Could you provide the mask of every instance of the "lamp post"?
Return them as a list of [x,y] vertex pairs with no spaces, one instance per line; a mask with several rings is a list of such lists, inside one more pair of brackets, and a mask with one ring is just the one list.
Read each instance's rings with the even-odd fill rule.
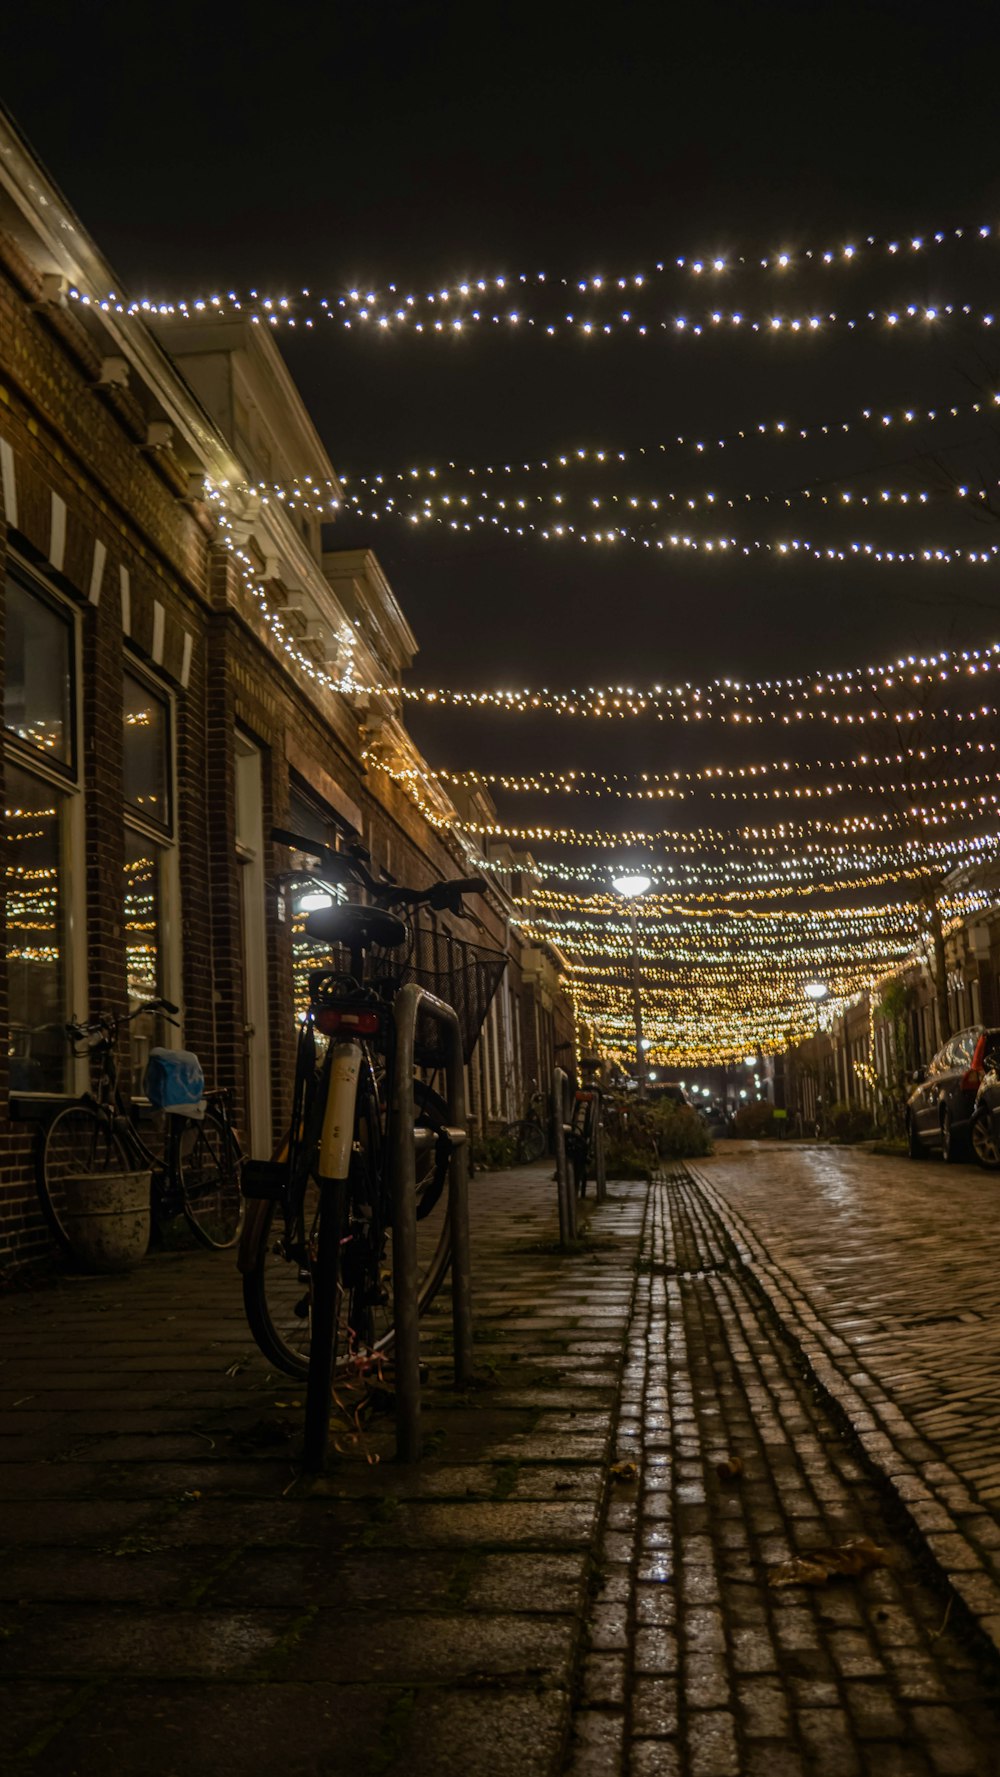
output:
[[804,984],[803,991],[805,995],[814,1005],[816,1025],[817,1101],[816,1113],[817,1132],[821,1134],[823,1123],[823,1102],[822,1085],[823,1081],[819,1045],[821,1031],[820,1018],[820,1008],[822,1003],[829,995],[828,985],[818,981],[809,981]]
[[635,1037],[637,1092],[641,1099],[645,1094],[646,1064],[642,1028],[641,989],[638,938],[638,902],[651,886],[651,878],[642,873],[627,873],[614,878],[612,885],[615,891],[629,903],[631,938],[633,1006]]

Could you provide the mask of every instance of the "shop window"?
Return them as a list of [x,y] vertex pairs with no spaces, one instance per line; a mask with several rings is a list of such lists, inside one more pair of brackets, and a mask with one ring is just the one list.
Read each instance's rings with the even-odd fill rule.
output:
[[[163,996],[177,1001],[179,963],[175,943],[177,889],[173,813],[173,709],[167,691],[132,667],[123,676],[124,850],[124,891],[123,896],[127,989],[130,1012],[145,1002]],[[138,1017],[131,1028],[132,1095],[141,1097],[149,1049],[155,1045],[169,1046],[174,1029],[160,1013]]]
[[71,1013],[84,1010],[82,943],[73,941],[82,930],[83,870],[72,865],[82,853],[82,800],[78,787],[75,703],[77,635],[74,613],[27,570],[17,566],[5,577],[6,641],[4,688],[4,724],[6,731],[6,948],[9,990],[10,1088],[18,1093],[66,1091],[70,1084],[71,1059],[64,1026]]

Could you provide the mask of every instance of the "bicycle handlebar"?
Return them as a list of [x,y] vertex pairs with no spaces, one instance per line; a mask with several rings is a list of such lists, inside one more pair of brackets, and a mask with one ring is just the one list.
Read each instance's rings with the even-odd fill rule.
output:
[[72,1041],[79,1042],[96,1035],[113,1036],[121,1024],[129,1022],[143,1014],[162,1010],[169,1015],[178,1015],[179,1007],[164,997],[140,1004],[132,1011],[123,1015],[101,1014],[96,1018],[83,1023],[77,1020],[68,1021],[64,1029]]
[[458,917],[464,912],[461,903],[463,894],[484,894],[488,884],[480,877],[437,882],[427,889],[416,889],[376,882],[365,865],[370,855],[361,845],[354,845],[345,852],[336,852],[319,842],[277,827],[271,831],[271,840],[317,858],[320,867],[316,874],[340,885],[351,881],[364,888],[380,906],[417,906],[425,904],[438,911],[449,910]]

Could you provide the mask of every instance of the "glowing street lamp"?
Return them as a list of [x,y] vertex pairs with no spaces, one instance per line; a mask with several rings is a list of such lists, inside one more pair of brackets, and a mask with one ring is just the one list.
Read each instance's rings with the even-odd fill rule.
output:
[[805,996],[814,1004],[816,1017],[816,1037],[820,1036],[820,1004],[829,997],[829,989],[827,985],[818,981],[809,981],[804,984],[803,991]]
[[632,956],[632,973],[637,1089],[640,1098],[644,1096],[646,1076],[646,1045],[642,1032],[641,990],[638,940],[638,914],[637,903],[652,885],[652,880],[645,872],[623,873],[612,879],[613,889],[629,904]]

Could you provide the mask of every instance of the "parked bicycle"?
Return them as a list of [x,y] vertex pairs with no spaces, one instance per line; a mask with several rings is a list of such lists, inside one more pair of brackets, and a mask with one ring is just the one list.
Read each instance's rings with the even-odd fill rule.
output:
[[600,1093],[597,1086],[588,1086],[574,1090],[571,1120],[565,1134],[566,1155],[571,1167],[576,1193],[581,1199],[585,1197],[588,1177],[596,1177],[597,1128],[600,1111]]
[[[365,891],[371,904],[338,902],[307,915],[306,935],[342,952],[342,964],[314,969],[309,978],[309,1003],[299,1035],[289,1131],[274,1162],[248,1165],[246,1183],[250,1206],[240,1257],[247,1317],[257,1344],[273,1364],[292,1376],[306,1376],[305,1465],[314,1470],[323,1467],[335,1378],[378,1371],[393,1342],[392,1261],[393,1198],[391,1109],[394,1069],[392,1002],[406,980],[415,980],[458,1013],[465,1061],[469,1058],[506,964],[504,955],[457,943],[446,967],[430,969],[413,964],[413,914],[420,906],[468,917],[462,896],[486,890],[481,878],[440,882],[425,890],[374,881],[363,846],[336,853],[312,840],[278,829],[271,838],[316,860],[309,873],[336,890],[349,884]],[[468,1132],[448,1125],[447,1105],[429,1080],[414,1079],[418,1249],[418,1313],[429,1307],[449,1269],[448,1197],[452,1155]],[[444,1060],[439,1029],[430,1018],[418,1020],[414,1054],[419,1068],[433,1076]]]
[[549,1140],[542,1118],[546,1108],[546,1096],[540,1091],[533,1092],[528,1102],[528,1115],[507,1124],[503,1132],[504,1139],[510,1144],[514,1165],[537,1163],[549,1151]]
[[152,1175],[152,1215],[155,1228],[183,1214],[197,1239],[208,1248],[221,1249],[234,1245],[242,1228],[243,1208],[240,1180],[242,1157],[231,1115],[231,1096],[226,1088],[206,1092],[202,1115],[165,1113],[164,1151],[157,1155],[140,1133],[120,1090],[117,1045],[120,1029],[144,1013],[176,1014],[178,1008],[164,998],[143,1003],[125,1016],[105,1014],[86,1022],[72,1021],[64,1028],[77,1056],[87,1054],[100,1066],[96,1092],[86,1092],[60,1109],[40,1133],[35,1176],[42,1209],[57,1242],[67,1254],[72,1252],[67,1186],[76,1198],[78,1181],[95,1175],[149,1170]]

